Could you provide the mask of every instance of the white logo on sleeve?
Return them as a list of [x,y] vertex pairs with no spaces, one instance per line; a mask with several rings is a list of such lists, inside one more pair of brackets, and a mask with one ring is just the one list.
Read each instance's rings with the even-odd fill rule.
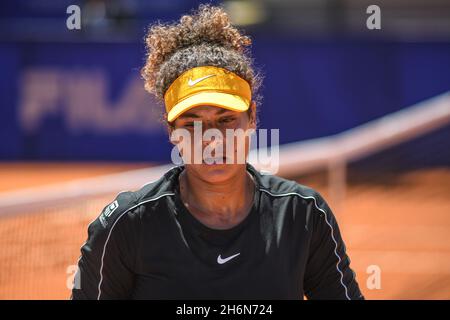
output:
[[104,212],[104,216],[107,217],[111,216],[111,215],[118,207],[118,202],[117,200],[115,201],[109,205],[108,206],[105,210]]
[[217,75],[213,74],[209,74],[211,75],[207,75],[203,77],[196,79],[197,80],[192,80],[191,77],[188,81],[188,85],[190,86],[193,86],[198,83],[206,79]]
[[238,256],[239,255],[241,254],[239,253],[233,255],[223,259],[220,254],[218,257],[217,260],[218,265],[219,264],[223,264]]

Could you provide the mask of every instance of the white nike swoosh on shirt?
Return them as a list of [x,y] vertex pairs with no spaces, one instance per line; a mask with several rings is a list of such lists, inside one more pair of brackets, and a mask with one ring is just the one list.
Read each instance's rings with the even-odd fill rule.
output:
[[217,263],[222,264],[223,264],[234,258],[239,255],[241,254],[239,253],[236,254],[231,256],[223,259],[222,259],[220,254],[217,259]]
[[205,80],[206,79],[217,75],[213,74],[209,74],[211,75],[207,75],[203,77],[199,78],[195,80],[190,79],[188,80],[188,84],[189,86],[193,86],[201,81]]

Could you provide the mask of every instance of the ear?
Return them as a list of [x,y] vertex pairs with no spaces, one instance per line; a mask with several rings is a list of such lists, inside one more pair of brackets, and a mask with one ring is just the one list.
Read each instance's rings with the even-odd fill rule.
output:
[[175,130],[175,127],[173,123],[172,124],[168,122],[167,121],[166,119],[166,127],[168,134],[169,140],[171,144],[175,145],[178,143],[176,143],[171,139],[173,131]]
[[248,112],[249,118],[249,126],[252,128],[256,129],[256,102],[254,101],[252,101],[249,108],[250,110],[249,114]]

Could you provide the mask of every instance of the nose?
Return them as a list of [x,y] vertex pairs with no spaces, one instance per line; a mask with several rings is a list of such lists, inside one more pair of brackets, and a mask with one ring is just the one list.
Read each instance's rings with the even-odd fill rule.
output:
[[209,129],[204,130],[203,133],[202,141],[204,146],[210,145],[208,146],[212,147],[210,148],[223,145],[225,142],[225,137],[222,131],[216,128],[210,128],[210,131],[206,131]]
[[218,157],[222,156],[225,152],[224,147],[225,149],[225,137],[224,132],[211,123],[207,123],[203,129],[202,140],[203,151],[207,147],[213,152],[210,154],[214,157]]

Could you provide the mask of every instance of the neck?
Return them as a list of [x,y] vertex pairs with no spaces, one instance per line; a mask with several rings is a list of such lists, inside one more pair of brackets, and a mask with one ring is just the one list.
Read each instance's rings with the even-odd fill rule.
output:
[[247,214],[253,202],[253,195],[255,186],[251,176],[247,173],[246,166],[242,166],[242,168],[234,175],[228,179],[219,183],[211,183],[202,179],[192,171],[187,168],[180,174],[180,190],[182,199],[185,204],[193,215],[207,224],[212,225],[227,226],[236,224],[243,220]]

